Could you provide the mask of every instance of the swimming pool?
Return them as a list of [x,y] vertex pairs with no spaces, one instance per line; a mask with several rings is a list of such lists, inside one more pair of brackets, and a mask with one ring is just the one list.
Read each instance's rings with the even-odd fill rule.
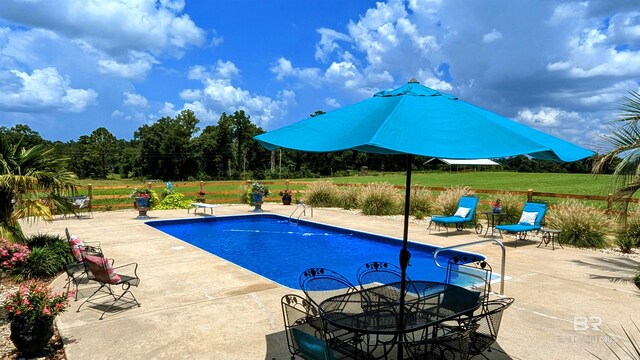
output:
[[[312,267],[323,267],[336,271],[349,279],[352,283],[357,284],[356,272],[359,266],[369,261],[383,261],[398,265],[398,257],[403,241],[399,239],[302,220],[298,224],[290,222],[287,217],[273,214],[253,214],[190,219],[162,220],[148,221],[146,224],[186,242],[290,288],[299,289],[298,278],[303,271]],[[412,255],[407,274],[411,279],[418,280],[443,281],[445,277],[445,270],[434,266],[433,255],[437,247],[418,243],[409,242],[409,249]],[[442,264],[446,264],[447,258],[456,255],[470,255],[484,259],[480,254],[456,251],[447,251],[439,255],[438,261]],[[474,279],[460,276],[453,281],[458,285],[467,286],[475,283]]]

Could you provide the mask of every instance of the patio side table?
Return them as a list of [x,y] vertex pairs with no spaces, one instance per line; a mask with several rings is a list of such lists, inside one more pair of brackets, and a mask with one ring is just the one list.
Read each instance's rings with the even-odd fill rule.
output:
[[487,237],[490,229],[492,238],[494,236],[495,228],[496,226],[501,224],[502,218],[504,214],[505,213],[499,212],[488,211],[483,213],[486,216],[487,220],[487,227],[485,232],[484,237]]
[[559,246],[563,249],[562,245],[559,241],[559,235],[561,232],[561,230],[555,229],[546,228],[542,228],[541,230],[542,234],[541,240],[537,247],[539,248],[544,242],[546,248],[550,241],[552,245],[552,250],[555,250],[555,242],[557,241]]

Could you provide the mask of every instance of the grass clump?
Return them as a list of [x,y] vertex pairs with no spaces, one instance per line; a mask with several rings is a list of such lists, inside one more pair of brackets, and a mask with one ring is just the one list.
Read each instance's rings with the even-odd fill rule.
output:
[[355,186],[346,186],[339,189],[339,195],[340,201],[342,208],[349,210],[350,209],[355,209],[360,208],[361,202],[362,188]]
[[337,185],[332,182],[326,181],[317,181],[308,185],[305,193],[306,203],[318,207],[336,207],[341,205],[340,193]]
[[370,183],[363,189],[361,206],[363,214],[368,215],[395,215],[400,213],[401,197],[398,191],[391,185],[387,183]]
[[431,214],[432,202],[432,195],[430,190],[426,188],[418,187],[413,187],[411,192],[410,207],[410,214],[414,216],[419,219],[423,219],[426,214]]
[[475,193],[467,186],[464,187],[458,186],[452,187],[442,192],[435,198],[434,203],[433,209],[435,213],[447,216],[453,216],[457,210],[460,197],[465,196],[472,195]]
[[27,260],[17,265],[12,269],[11,274],[19,281],[30,279],[44,279],[52,277],[64,271],[66,265],[75,261],[72,255],[68,244],[66,240],[57,235],[45,234],[36,234],[26,240],[26,244],[30,250],[30,254]]
[[504,214],[502,220],[501,220],[503,224],[514,223],[518,221],[520,217],[523,210],[523,206],[524,202],[522,198],[515,194],[507,192],[501,192],[496,195],[501,201],[502,213]]
[[595,248],[602,248],[609,245],[606,238],[607,229],[609,228],[609,223],[606,217],[603,213],[592,207],[580,203],[575,200],[567,200],[553,207],[547,214],[546,221],[549,227],[556,228],[561,230],[560,239],[561,243],[578,247]]

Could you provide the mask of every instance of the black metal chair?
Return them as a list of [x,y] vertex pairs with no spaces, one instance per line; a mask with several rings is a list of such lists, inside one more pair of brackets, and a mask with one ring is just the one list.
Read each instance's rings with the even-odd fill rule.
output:
[[489,301],[484,305],[482,313],[475,315],[467,320],[460,321],[464,326],[475,329],[471,334],[470,340],[469,355],[472,356],[480,355],[488,359],[488,357],[483,354],[485,351],[492,352],[491,346],[496,342],[498,335],[504,310],[505,310],[514,302],[514,298],[504,298]]
[[[358,291],[348,279],[336,272],[325,268],[311,268],[304,271],[299,278],[300,287],[310,301],[317,307],[323,301],[331,297],[343,294]],[[340,310],[338,308],[329,310]]]
[[471,289],[479,292],[479,296],[483,303],[484,304],[489,298],[491,291],[492,269],[489,263],[483,259],[471,256],[453,256],[448,260],[447,267],[447,271],[445,279],[445,283],[454,284],[460,280],[467,282],[470,280],[474,282],[470,287]]
[[325,340],[325,336],[321,329],[323,329],[322,320],[319,316],[317,308],[308,300],[300,296],[293,294],[288,294],[282,297],[281,302],[284,320],[286,338],[289,351],[292,355],[292,359],[299,356],[305,359],[335,359],[334,353]]
[[[102,320],[106,312],[108,312],[119,304],[140,306],[140,304],[130,290],[132,286],[136,287],[140,284],[140,279],[137,274],[138,263],[132,263],[113,268],[113,262],[107,258],[101,253],[92,253],[84,250],[83,255],[83,261],[87,268],[89,279],[100,284],[97,290],[92,294],[78,307],[77,312],[87,303],[93,304],[96,308],[105,308],[101,315],[100,320]],[[117,292],[117,286],[121,286],[121,291]],[[120,306],[116,307],[120,309],[124,309]]]
[[67,275],[66,283],[64,287],[70,292],[72,284],[74,288],[74,298],[77,302],[78,294],[78,286],[82,283],[87,283],[90,279],[88,270],[82,259],[82,253],[87,251],[101,255],[102,253],[100,242],[85,243],[72,236],[67,228],[65,228],[66,237],[72,254],[76,261],[76,262],[65,265],[65,271]]
[[377,285],[381,285],[393,283],[401,281],[401,275],[402,277],[401,269],[396,265],[381,261],[374,261],[363,264],[357,271],[357,279],[361,288],[364,289],[366,285],[372,284]]
[[451,328],[436,328],[435,333],[424,332],[422,338],[416,341],[408,341],[404,346],[406,351],[411,359],[435,359],[458,360],[467,360],[469,353],[470,337],[474,330],[473,328],[459,326]]

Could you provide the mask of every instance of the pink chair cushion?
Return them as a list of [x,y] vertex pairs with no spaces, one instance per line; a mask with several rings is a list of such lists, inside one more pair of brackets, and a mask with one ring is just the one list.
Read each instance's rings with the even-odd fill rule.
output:
[[99,256],[91,255],[85,256],[85,260],[92,274],[94,275],[95,279],[101,282],[115,284],[121,281],[120,277],[112,266],[108,258]]
[[82,250],[84,250],[84,245],[81,239],[74,235],[72,235],[69,240],[69,244],[71,248],[72,253],[78,262],[82,262],[83,261],[81,253]]

